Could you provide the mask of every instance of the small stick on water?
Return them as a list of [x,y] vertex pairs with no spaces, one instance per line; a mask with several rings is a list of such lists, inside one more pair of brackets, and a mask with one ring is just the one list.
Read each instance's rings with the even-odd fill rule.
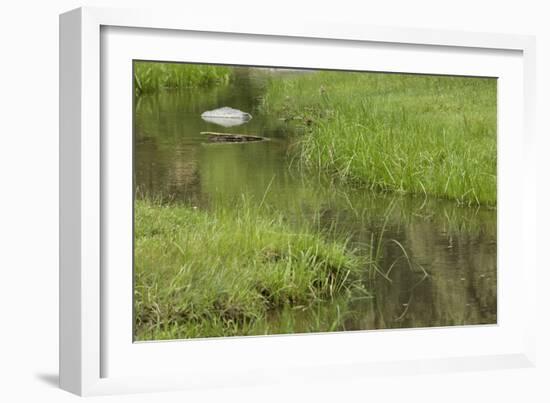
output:
[[205,135],[219,136],[238,137],[267,140],[269,139],[266,137],[259,136],[246,134],[232,133],[210,132],[212,131],[202,131],[204,132],[200,132],[200,134]]

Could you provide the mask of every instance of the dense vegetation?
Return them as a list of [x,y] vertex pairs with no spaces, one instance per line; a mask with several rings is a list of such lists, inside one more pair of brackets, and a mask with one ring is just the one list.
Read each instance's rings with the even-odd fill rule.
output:
[[221,84],[225,84],[230,80],[232,72],[232,68],[221,66],[188,64],[180,63],[171,63],[149,62],[138,61],[134,63],[134,86],[136,95],[147,93],[152,93],[163,90],[172,90],[193,87],[206,87]]
[[140,340],[256,334],[255,324],[265,322],[268,312],[278,309],[302,307],[354,293],[365,295],[358,273],[364,265],[347,245],[345,239],[328,241],[320,234],[306,228],[294,229],[284,223],[282,216],[275,214],[260,214],[259,209],[246,202],[234,209],[226,208],[208,212],[177,204],[167,205],[155,201],[137,200],[135,204],[135,288],[136,338]]
[[494,206],[496,202],[496,168],[497,164],[496,141],[496,79],[424,76],[399,74],[318,72],[271,80],[260,108],[263,113],[277,114],[280,118],[301,122],[306,130],[300,140],[300,160],[302,166],[331,174],[343,181],[369,187],[376,190],[426,194],[456,200],[461,203]]

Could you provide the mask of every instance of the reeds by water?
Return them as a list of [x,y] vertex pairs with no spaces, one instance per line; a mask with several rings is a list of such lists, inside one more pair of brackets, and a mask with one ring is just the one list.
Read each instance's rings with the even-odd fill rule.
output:
[[359,277],[362,263],[344,239],[330,241],[308,228],[292,228],[285,223],[281,215],[263,214],[251,204],[244,202],[233,209],[221,208],[206,212],[183,205],[164,205],[156,201],[136,200],[135,205],[135,290],[136,334],[137,340],[242,335],[251,334],[256,323],[264,321],[270,311],[287,307],[300,307],[331,300],[336,297],[353,293],[366,293]]
[[300,139],[300,161],[303,167],[325,172],[347,183],[376,190],[423,194],[452,199],[467,205],[496,205],[496,168],[497,164],[496,141],[496,80],[482,78],[420,76],[416,75],[338,72],[317,72],[293,77],[271,80],[260,108],[263,113],[276,114],[282,119],[295,121],[303,127],[304,134]]
[[229,82],[233,70],[229,67],[209,65],[200,65],[180,63],[169,63],[137,61],[134,64],[134,86],[136,95],[158,92],[164,90],[173,90],[194,87],[205,87],[216,85],[225,84]]

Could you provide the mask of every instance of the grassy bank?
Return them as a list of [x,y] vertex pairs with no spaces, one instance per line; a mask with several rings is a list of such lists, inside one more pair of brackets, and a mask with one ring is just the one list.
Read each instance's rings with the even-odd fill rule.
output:
[[347,247],[345,239],[328,241],[322,235],[307,228],[290,228],[279,215],[262,215],[259,208],[245,202],[233,209],[222,209],[206,212],[181,205],[166,205],[149,201],[137,200],[135,204],[135,287],[136,339],[141,340],[257,334],[268,329],[265,325],[271,312],[283,309],[293,309],[327,301],[354,293],[365,293],[358,276],[362,263]]
[[143,62],[134,62],[134,88],[137,95],[157,92],[163,90],[171,90],[194,87],[206,87],[214,85],[225,84],[230,80],[232,72],[231,68],[222,66],[200,65],[177,63]]
[[427,194],[456,200],[463,204],[496,205],[496,79],[421,76],[397,74],[318,72],[271,80],[260,108],[263,113],[275,114],[281,118],[297,121],[304,126],[304,134],[300,139],[300,162],[306,167],[327,172],[340,180],[380,190]]

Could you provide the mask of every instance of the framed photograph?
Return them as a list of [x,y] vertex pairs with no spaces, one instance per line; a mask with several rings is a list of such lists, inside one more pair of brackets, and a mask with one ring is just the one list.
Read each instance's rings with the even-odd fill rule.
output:
[[533,160],[534,38],[526,36],[305,23],[295,27],[230,19],[204,21],[171,13],[83,8],[60,16],[60,382],[63,389],[86,395],[327,379],[389,374],[525,367],[534,365],[534,305],[536,263],[528,235],[535,230],[534,189],[529,180],[535,169]]

